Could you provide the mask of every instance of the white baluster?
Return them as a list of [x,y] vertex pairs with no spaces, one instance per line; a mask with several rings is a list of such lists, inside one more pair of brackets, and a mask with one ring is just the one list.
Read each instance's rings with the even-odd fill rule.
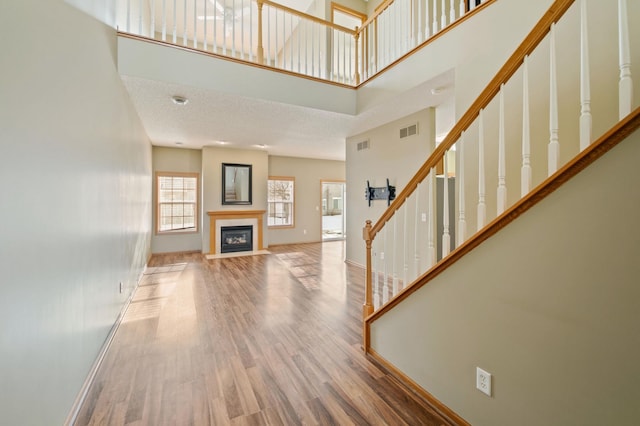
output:
[[627,5],[627,0],[618,0],[619,43],[619,64],[620,70],[619,93],[619,119],[621,120],[631,112],[633,97],[633,86],[631,68],[630,46],[628,20]]
[[305,45],[304,54],[305,74],[310,75],[311,75],[308,70],[308,51],[307,47],[308,43],[308,22],[306,19],[304,22],[304,30],[305,28],[304,35],[304,42],[305,40],[304,47]]
[[[240,30],[241,41],[240,46],[241,59],[245,60],[245,46],[244,39],[245,31],[244,27],[245,15],[244,0],[241,0],[241,3]],[[251,3],[249,3],[249,10],[251,10]],[[251,27],[251,20],[249,20],[249,27]]]
[[387,233],[388,225],[388,221],[384,226],[384,249],[382,257],[383,263],[383,289],[382,300],[383,304],[387,303],[389,299],[389,291],[387,270],[388,256],[388,249],[387,251],[388,246],[387,241],[388,243],[388,231]]
[[443,159],[443,169],[444,173],[443,186],[443,224],[442,247],[442,258],[446,257],[449,254],[451,242],[450,242],[449,219],[449,198],[448,175],[448,163],[447,159],[448,155],[448,151],[445,151]]
[[404,288],[407,284],[408,274],[408,269],[407,246],[408,241],[407,232],[407,216],[408,204],[405,204],[404,208],[403,206],[404,213],[403,228],[404,226],[403,235],[403,253],[404,267],[402,285],[401,283],[400,289]]
[[150,37],[155,39],[155,0],[151,0],[151,6],[150,10],[151,10],[150,16],[151,14],[150,27],[150,31],[149,35]]
[[290,17],[290,34],[289,38],[290,50],[290,70],[294,72],[294,28],[293,21],[294,17],[292,14]]
[[452,23],[456,20],[456,19],[455,0],[450,0],[450,15],[449,22]]
[[213,11],[213,52],[217,54],[217,6],[216,8],[214,4]]
[[302,40],[301,23],[302,22],[300,18],[298,18],[297,21],[297,45],[298,49],[297,56],[297,72],[301,74],[301,44]]
[[466,13],[465,0],[460,0],[459,7],[459,16],[461,17],[465,15]]
[[254,44],[253,41],[253,10],[252,3],[253,2],[249,1],[249,39],[248,43],[249,47],[249,60],[253,62],[253,48]]
[[587,14],[586,0],[581,0],[581,65],[580,86],[581,104],[580,127],[580,150],[583,150],[589,146],[591,142],[592,124],[592,119],[590,107],[590,71],[589,64]]
[[397,260],[397,256],[399,249],[398,244],[397,221],[398,214],[396,213],[393,217],[393,252],[392,271],[393,275],[392,288],[392,296],[396,295],[398,291],[398,283],[397,264],[398,264]]
[[416,196],[415,221],[414,244],[414,253],[415,275],[416,279],[420,273],[419,262],[419,258],[418,243],[420,239],[420,222],[421,220],[420,215],[419,202],[420,184],[416,188]]
[[162,3],[162,41],[166,41],[166,37],[167,33],[166,28],[166,0],[163,0]]
[[558,110],[557,87],[556,59],[555,36],[555,23],[551,25],[550,40],[550,125],[550,141],[548,147],[548,175],[550,176],[557,171],[558,167],[559,148],[558,131]]
[[529,96],[528,61],[528,55],[524,57],[523,70],[523,114],[522,137],[522,156],[521,179],[521,196],[523,197],[531,191],[532,172],[530,162],[530,124],[529,101]]
[[[193,48],[197,48],[198,41],[197,32],[197,14],[198,16],[197,9],[197,0],[193,0]],[[203,20],[204,32],[204,40],[203,40],[206,44],[206,18]],[[205,9],[206,11],[206,0],[205,3]],[[203,46],[204,50],[207,48]],[[205,16],[206,16],[206,12],[205,11]]]
[[478,195],[477,218],[477,230],[480,231],[485,226],[486,220],[486,200],[485,177],[484,145],[484,125],[483,110],[480,110],[478,121],[479,121],[478,157]]
[[459,212],[457,238],[457,247],[463,244],[466,239],[466,230],[467,226],[466,221],[465,195],[464,164],[464,133],[463,131],[457,148],[458,156],[457,173],[459,200]]
[[424,36],[423,40],[429,39],[430,35],[430,24],[431,26],[429,1],[425,0],[424,7],[424,16],[425,16],[422,28],[424,32]]
[[282,13],[282,50],[282,69],[286,69],[286,44],[287,40],[286,35],[286,15],[284,11]]
[[380,306],[380,290],[378,262],[379,258],[379,245],[374,239],[375,248],[374,252],[373,267],[373,297],[374,309],[377,310]]
[[427,238],[428,242],[427,259],[427,269],[428,269],[435,265],[436,261],[435,236],[434,229],[434,208],[435,186],[435,169],[432,168],[428,176],[428,225],[428,233]]
[[433,22],[432,35],[435,35],[438,31],[438,25],[437,16],[438,18],[437,9],[437,0],[433,0],[433,7],[432,11],[433,15]]
[[446,0],[442,0],[441,7],[441,21],[440,28],[443,29],[447,26],[446,6]]
[[315,27],[312,22],[308,22],[311,26],[311,75],[313,76],[315,73],[315,33],[314,29]]
[[[204,37],[203,43],[203,47],[205,51],[208,50],[208,40],[207,23],[207,19],[204,19],[203,23]],[[207,5],[208,1],[205,0],[203,3],[204,3],[204,15],[208,17],[207,10]],[[195,33],[194,34],[194,43],[196,39]]]
[[[187,1],[185,0],[183,3],[183,45],[186,46],[187,44]],[[195,28],[194,26],[194,30],[195,32]]]
[[499,147],[498,166],[498,177],[497,200],[497,214],[498,216],[503,213],[506,208],[506,198],[507,194],[506,181],[505,150],[505,136],[504,134],[505,130],[504,107],[504,84],[502,84],[500,89],[499,100],[499,138],[498,143]]
[[236,7],[235,0],[232,0],[231,21],[231,46],[232,54],[231,56],[235,58],[236,56],[236,35],[235,26],[236,22],[235,15]]
[[[422,10],[423,9],[421,0],[417,0],[416,4],[417,22],[417,43],[421,43],[424,39],[422,20],[423,19]],[[410,14],[410,18],[411,20],[411,16]]]
[[[218,35],[216,23],[217,19],[216,18],[216,8],[214,5],[213,10],[213,52],[218,54],[217,43],[218,39]],[[204,40],[203,47],[206,51],[209,43],[207,35],[207,27],[209,27],[207,24],[207,4],[208,0],[203,0],[204,4]]]
[[173,0],[173,21],[172,36],[172,40],[173,44],[177,44],[177,9],[176,0]]
[[140,35],[144,35],[143,32],[143,22],[142,17],[143,1],[141,0],[139,0],[138,9],[138,34]]

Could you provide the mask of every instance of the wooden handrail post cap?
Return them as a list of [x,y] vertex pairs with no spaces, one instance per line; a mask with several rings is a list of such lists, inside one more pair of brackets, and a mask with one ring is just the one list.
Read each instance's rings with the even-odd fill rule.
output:
[[371,240],[370,233],[371,235],[372,221],[370,220],[366,220],[366,224],[364,228],[363,229],[363,238],[365,241],[369,241]]

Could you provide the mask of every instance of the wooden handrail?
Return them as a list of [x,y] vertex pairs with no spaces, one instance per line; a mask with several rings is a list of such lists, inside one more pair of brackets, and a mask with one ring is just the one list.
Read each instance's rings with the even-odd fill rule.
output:
[[496,218],[483,229],[454,250],[442,261],[416,279],[415,284],[405,288],[394,298],[378,310],[365,318],[365,330],[364,341],[369,342],[369,324],[379,318],[441,273],[484,241],[497,233],[501,229],[541,201],[614,147],[640,128],[640,106],[622,120],[618,122],[610,129],[581,152],[572,160],[546,179],[529,193],[506,210],[503,214]]
[[479,114],[499,92],[501,85],[507,82],[519,68],[524,61],[524,57],[530,55],[533,51],[549,32],[551,25],[559,20],[573,3],[576,0],[556,0],[547,11],[487,86],[434,151],[424,164],[396,197],[396,198],[371,229],[369,234],[372,241],[377,233],[383,228],[385,224],[404,203],[426,177],[442,158],[447,150],[453,146],[461,136],[462,132],[469,128]]
[[257,0],[258,2],[284,11],[291,14],[302,18],[307,19],[320,24],[349,34],[355,37],[356,33],[356,30],[341,26],[306,13],[302,12],[296,10],[269,0]]
[[377,11],[363,23],[358,32],[361,32],[364,27],[368,26],[371,22],[375,21],[386,8],[396,0],[385,0],[381,5],[377,7]]

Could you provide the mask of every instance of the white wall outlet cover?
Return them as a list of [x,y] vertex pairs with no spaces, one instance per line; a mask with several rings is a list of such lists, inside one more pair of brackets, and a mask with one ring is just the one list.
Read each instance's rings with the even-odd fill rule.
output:
[[491,374],[482,369],[478,367],[476,369],[476,388],[490,397],[492,392],[491,386],[492,378]]

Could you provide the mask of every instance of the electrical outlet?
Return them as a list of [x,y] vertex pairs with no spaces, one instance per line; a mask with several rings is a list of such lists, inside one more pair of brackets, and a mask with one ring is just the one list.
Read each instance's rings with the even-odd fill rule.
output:
[[478,367],[476,369],[476,388],[487,395],[491,397],[491,386],[492,378],[491,374]]
[[380,260],[384,260],[384,252],[380,252]]
[[427,220],[427,215],[426,213],[422,213],[421,216],[421,218],[422,222],[426,222]]
[[123,293],[123,282],[120,282],[119,285],[119,293]]
[[307,234],[307,230],[305,228],[303,231],[304,236],[305,235]]

